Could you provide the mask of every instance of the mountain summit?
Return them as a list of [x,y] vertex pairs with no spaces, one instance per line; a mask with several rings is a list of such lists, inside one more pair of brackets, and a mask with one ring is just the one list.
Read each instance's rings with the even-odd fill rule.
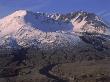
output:
[[80,36],[85,36],[85,34],[89,33],[93,35],[96,34],[105,35],[109,35],[110,31],[109,33],[110,28],[109,27],[101,18],[96,15],[95,14],[82,11],[75,12],[71,13],[63,14],[57,14],[59,13],[54,14],[40,13],[39,12],[35,13],[29,11],[23,10],[19,10],[8,16],[0,20],[0,43],[1,47],[8,47],[10,48],[19,46],[26,47],[32,46],[36,46],[40,48],[47,48],[47,46],[51,48],[58,47],[62,47],[70,45],[71,46],[81,46],[81,47],[83,46],[79,44],[82,44],[82,42],[84,46],[86,42],[87,43],[86,39],[88,38],[84,39],[86,37],[81,38]]

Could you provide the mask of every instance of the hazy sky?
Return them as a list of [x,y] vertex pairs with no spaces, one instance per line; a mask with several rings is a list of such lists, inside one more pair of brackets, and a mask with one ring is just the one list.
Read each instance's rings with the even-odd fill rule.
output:
[[17,10],[26,9],[26,10],[30,10],[35,12],[39,11],[42,12],[46,12],[50,13],[57,12],[62,13],[71,12],[79,10],[82,10],[96,13],[96,14],[101,16],[106,20],[110,21],[110,0],[0,0],[0,18],[9,14]]

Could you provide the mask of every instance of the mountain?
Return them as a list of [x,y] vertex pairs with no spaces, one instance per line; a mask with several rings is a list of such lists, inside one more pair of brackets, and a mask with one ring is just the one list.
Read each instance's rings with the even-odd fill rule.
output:
[[[61,14],[55,13],[56,14],[38,13],[40,12],[34,13],[30,11],[22,10],[18,10],[20,11],[17,11],[8,16],[7,16],[0,20],[0,43],[1,47],[11,48],[24,47],[32,47],[32,46],[43,49],[51,49],[64,47],[68,47],[68,45],[71,49],[72,47],[78,49],[75,47],[81,48],[81,49],[85,46],[89,46],[88,44],[92,45],[93,47],[94,45],[97,50],[97,46],[102,48],[106,48],[99,45],[105,45],[106,42],[109,41],[109,33],[110,28],[109,27],[101,18],[96,15],[95,14],[82,11],[74,12],[65,14]],[[91,40],[91,35],[92,36],[95,36],[100,37],[95,39],[94,38]],[[95,43],[98,42],[99,44]],[[93,41],[91,42],[89,41]]]
[[[0,82],[43,82],[45,79],[45,82],[70,82],[82,80],[81,82],[89,81],[94,82],[98,81],[102,82],[109,82],[110,77],[109,79],[110,74],[108,69],[110,68],[109,66],[110,60],[109,61],[110,55],[110,27],[102,18],[98,16],[93,13],[83,12],[85,11],[79,11],[65,14],[61,14],[55,13],[56,14],[38,13],[40,12],[35,13],[30,11],[22,10],[20,10],[15,12],[10,15],[5,17],[2,19],[0,19]],[[86,70],[84,69],[87,68]]]

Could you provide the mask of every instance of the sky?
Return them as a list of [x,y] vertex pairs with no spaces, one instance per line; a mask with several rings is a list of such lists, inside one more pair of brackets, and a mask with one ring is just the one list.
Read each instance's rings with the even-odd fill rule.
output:
[[40,12],[55,13],[55,12],[60,13],[67,13],[81,10],[95,13],[98,15],[103,17],[106,21],[110,22],[110,0],[0,0],[0,18],[1,18],[10,14],[16,11],[17,10],[29,10],[35,12]]

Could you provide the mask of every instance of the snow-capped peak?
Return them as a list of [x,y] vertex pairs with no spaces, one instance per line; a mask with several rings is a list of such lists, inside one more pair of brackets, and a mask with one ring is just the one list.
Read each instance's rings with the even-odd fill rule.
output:
[[[9,44],[13,42],[15,42],[19,45],[23,46],[36,45],[46,45],[44,44],[51,45],[55,43],[58,44],[64,43],[64,41],[70,41],[68,42],[75,41],[75,43],[79,42],[79,37],[75,35],[73,33],[80,32],[78,33],[83,32],[98,33],[103,34],[108,32],[109,33],[108,27],[106,25],[97,15],[89,13],[83,12],[78,12],[66,14],[56,14],[38,13],[40,12],[34,13],[29,11],[23,10],[19,10],[8,16],[0,20],[0,41],[2,44],[4,40],[9,43],[6,44]],[[9,39],[5,37],[11,36],[10,39]],[[13,37],[13,40],[9,40],[12,39]],[[71,34],[72,32],[72,36]],[[76,38],[73,38],[74,37]],[[70,40],[71,38],[71,41]],[[12,42],[9,42],[10,41]]]
[[17,11],[16,11],[12,14],[11,15],[16,17],[17,16],[25,16],[28,12],[25,10],[19,10]]

